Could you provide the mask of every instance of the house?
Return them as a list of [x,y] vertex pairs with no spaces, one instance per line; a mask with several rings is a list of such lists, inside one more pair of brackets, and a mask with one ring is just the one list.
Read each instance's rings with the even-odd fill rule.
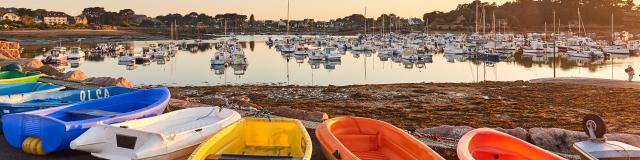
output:
[[72,24],[84,24],[84,25],[88,24],[88,20],[87,16],[81,15],[74,17],[74,23]]
[[286,27],[287,25],[287,20],[281,20],[278,22],[278,26],[281,27]]
[[49,25],[64,24],[68,24],[68,20],[67,19],[68,15],[62,12],[49,12],[44,15],[44,23]]
[[423,23],[422,19],[418,18],[413,18],[406,20],[408,21],[407,23],[412,26],[417,25],[422,25]]
[[1,18],[0,19],[1,20],[19,21],[21,20],[19,16],[14,13],[10,12],[6,12],[4,13],[0,13]]
[[132,22],[136,24],[140,24],[146,19],[147,19],[149,18],[145,15],[133,15],[132,18]]
[[17,13],[17,8],[12,8],[14,7],[10,8],[6,8],[0,7],[0,13]]
[[39,23],[43,23],[43,22],[42,18],[38,16],[34,16],[33,18],[32,16],[32,22],[38,24]]
[[454,24],[462,24],[466,19],[463,15],[459,15],[461,16],[458,16],[454,22]]

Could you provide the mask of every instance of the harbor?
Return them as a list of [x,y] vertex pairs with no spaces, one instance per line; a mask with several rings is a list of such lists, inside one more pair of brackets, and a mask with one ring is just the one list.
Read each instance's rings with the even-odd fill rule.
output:
[[57,159],[83,160],[87,159],[202,160],[384,160],[429,160],[544,159],[555,160],[640,159],[640,125],[637,121],[640,84],[636,70],[640,61],[640,8],[634,0],[495,1],[470,0],[465,2],[407,0],[400,3],[377,1],[358,2],[333,0],[317,1],[211,1],[157,2],[120,0],[88,2],[80,1],[64,7],[56,3],[25,0],[0,4],[0,137],[0,159]]

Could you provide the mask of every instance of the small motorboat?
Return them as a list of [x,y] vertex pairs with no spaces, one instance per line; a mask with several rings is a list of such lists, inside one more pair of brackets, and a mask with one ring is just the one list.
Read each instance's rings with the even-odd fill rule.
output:
[[244,118],[217,133],[199,146],[188,159],[193,160],[218,159],[287,159],[310,160],[312,152],[312,142],[305,128],[299,120],[292,119],[272,118]]
[[68,59],[75,59],[84,58],[85,56],[85,52],[79,47],[71,47],[70,50],[68,57]]
[[44,83],[35,82],[31,83],[10,84],[6,84],[0,85],[0,97],[6,98],[10,97],[19,96],[27,96],[31,94],[38,93],[53,92],[61,90],[65,88],[65,87]]
[[157,88],[153,89],[147,89],[96,100],[86,101],[68,105],[33,111],[6,115],[2,116],[4,137],[12,147],[20,149],[29,154],[42,155],[53,152],[69,149],[70,142],[96,124],[109,124],[118,123],[130,120],[151,117],[161,114],[165,110],[170,98],[170,94],[168,88]]
[[5,96],[0,96],[0,108],[2,111],[1,115],[25,112],[29,111],[54,107],[71,104],[79,102],[105,98],[112,96],[128,93],[137,90],[123,87],[107,87],[105,88],[94,88],[78,90],[70,90],[54,92],[47,92],[28,94],[21,94]]
[[502,159],[514,159],[559,160],[563,160],[565,159],[548,151],[531,144],[525,141],[502,132],[487,128],[479,128],[466,133],[459,141],[457,147],[457,155],[460,160],[469,160]]
[[22,83],[37,82],[42,75],[43,77],[43,74],[39,73],[28,73],[16,71],[4,71],[0,72],[0,84],[9,84]]
[[86,132],[71,142],[70,147],[71,149],[91,152],[93,156],[106,159],[175,159],[188,157],[197,147],[200,144],[212,135],[237,121],[241,118],[240,114],[232,110],[215,107],[199,107],[180,110],[153,117],[108,125],[100,124],[94,126]]
[[332,160],[348,160],[371,159],[426,160],[443,160],[442,157],[426,145],[402,130],[388,123],[381,121],[372,119],[346,116],[330,119],[323,122],[316,130],[316,136],[322,147],[326,158]]
[[606,126],[602,118],[596,115],[591,114],[584,117],[582,123],[584,131],[590,138],[589,140],[578,142],[573,144],[573,150],[576,154],[580,155],[582,159],[595,160],[595,159],[604,160],[614,160],[623,159],[636,160],[640,159],[640,148],[622,142],[614,141],[610,141],[605,138]]

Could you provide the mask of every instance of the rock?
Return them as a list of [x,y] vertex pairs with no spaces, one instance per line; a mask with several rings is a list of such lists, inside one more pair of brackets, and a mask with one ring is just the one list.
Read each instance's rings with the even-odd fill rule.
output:
[[84,81],[91,83],[101,86],[118,86],[132,88],[133,86],[129,81],[122,77],[116,79],[111,77],[90,77],[92,78],[88,78]]
[[503,132],[518,138],[524,140],[524,141],[528,141],[529,139],[529,134],[527,130],[523,128],[517,127],[519,128],[510,129],[496,128],[496,130]]
[[35,70],[44,66],[44,64],[39,60],[33,59],[29,59],[31,60],[21,60],[22,68],[26,71],[31,71]]
[[588,136],[582,132],[572,131],[556,128],[530,128],[529,131],[531,143],[542,148],[555,152],[567,154],[572,154],[571,148],[574,143],[588,139]]
[[233,97],[229,98],[229,103],[235,104],[242,108],[254,108],[258,110],[262,110],[263,109],[262,107],[257,105],[250,102],[250,98],[246,96],[235,96],[237,97]]
[[267,107],[264,109],[270,112],[271,112],[275,115],[291,118],[303,120],[318,122],[321,122],[327,119],[328,119],[328,115],[326,113],[314,111],[313,112],[297,109],[293,109],[289,107],[285,106],[281,106],[279,107]]
[[79,70],[73,70],[75,71],[70,71],[61,76],[61,78],[65,80],[76,81],[82,81],[86,79],[87,79],[85,73]]
[[116,79],[115,84],[113,85],[118,86],[124,87],[131,88],[133,87],[132,83],[130,83],[127,79],[123,77],[118,77],[120,78]]
[[417,134],[433,135],[439,137],[444,137],[452,139],[459,139],[465,134],[470,131],[474,129],[474,128],[467,126],[456,126],[442,125],[437,127],[427,128],[418,129],[414,132]]
[[11,54],[12,53],[8,53],[10,52],[5,50],[0,50],[0,61],[9,61],[14,60],[16,59],[12,57]]
[[224,107],[226,105],[225,100],[226,98],[219,96],[214,96],[210,98],[211,103],[210,104],[214,106],[219,106]]
[[16,42],[2,41],[0,41],[0,60],[14,60],[20,58],[20,44]]
[[632,145],[638,147],[640,147],[640,137],[639,135],[627,134],[605,134],[605,137],[609,140],[614,141],[618,141]]
[[34,70],[35,71],[37,71],[47,75],[52,76],[58,77],[63,75],[63,73],[58,69],[50,65],[45,65],[39,68]]

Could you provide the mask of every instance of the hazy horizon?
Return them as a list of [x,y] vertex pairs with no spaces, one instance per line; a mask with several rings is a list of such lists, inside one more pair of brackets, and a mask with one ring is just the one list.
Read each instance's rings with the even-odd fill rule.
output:
[[[84,8],[93,7],[102,7],[109,11],[117,12],[122,9],[132,9],[138,14],[144,14],[151,17],[173,13],[186,14],[193,12],[204,13],[210,15],[214,15],[224,13],[235,13],[249,15],[254,13],[256,20],[269,20],[286,19],[287,0],[210,0],[206,1],[192,0],[186,0],[178,2],[170,0],[93,0],[89,1],[85,0],[59,0],[53,1],[31,0],[0,0],[0,7],[11,7],[37,9],[44,9],[52,11],[61,11],[71,15],[79,15]],[[364,14],[364,8],[367,7],[367,17],[376,17],[384,13],[392,13],[404,17],[414,17],[421,18],[424,13],[434,11],[448,11],[454,9],[458,4],[471,2],[474,0],[403,0],[399,4],[393,1],[383,0],[349,0],[291,0],[291,12],[290,19],[299,19],[310,18],[318,20],[326,20],[344,17],[355,13]],[[510,0],[485,0],[482,2],[496,2],[500,4]]]

